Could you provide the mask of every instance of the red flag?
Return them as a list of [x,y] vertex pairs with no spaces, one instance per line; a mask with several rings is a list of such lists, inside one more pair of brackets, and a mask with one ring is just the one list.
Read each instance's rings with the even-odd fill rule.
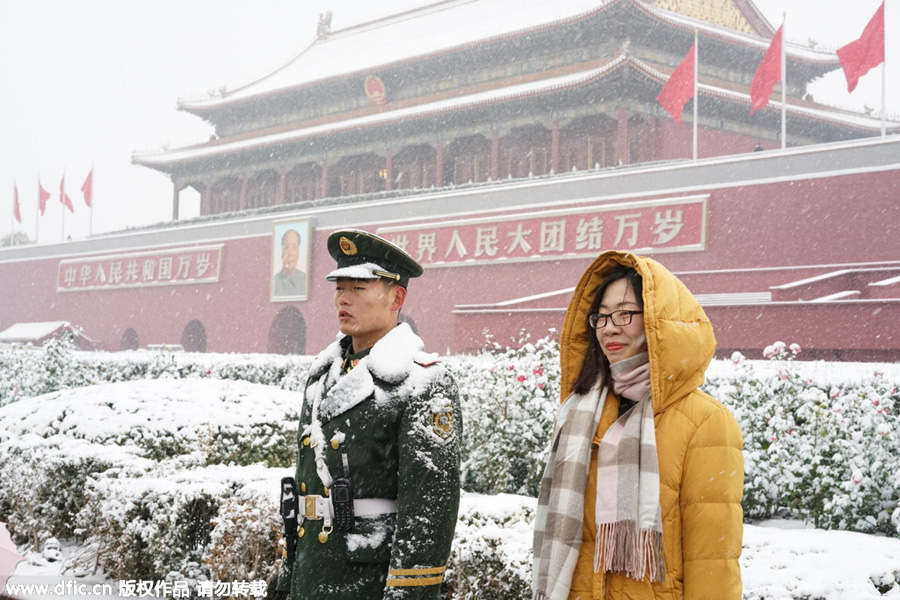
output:
[[41,215],[43,216],[45,212],[47,202],[50,198],[51,194],[43,188],[39,180],[39,210]]
[[62,178],[60,185],[60,199],[61,203],[65,205],[70,211],[70,212],[74,213],[74,208],[71,199],[67,195],[65,191],[65,174]]
[[751,102],[751,115],[768,104],[773,89],[776,83],[782,79],[781,66],[782,40],[782,27],[780,27],[775,34],[767,51],[756,71],[751,86],[750,94]]
[[18,192],[16,184],[14,182],[14,217],[20,224],[22,221]]
[[696,44],[691,47],[686,56],[676,68],[657,97],[658,102],[672,117],[680,125],[684,105],[694,96],[694,87],[695,71],[694,67]]
[[860,38],[840,48],[836,52],[840,63],[844,71],[848,86],[848,92],[852,92],[857,85],[859,79],[871,69],[877,66],[885,61],[885,44],[884,3],[882,3],[865,28]]
[[91,169],[83,184],[81,188],[84,198],[85,203],[89,209],[92,205],[92,175],[93,169]]

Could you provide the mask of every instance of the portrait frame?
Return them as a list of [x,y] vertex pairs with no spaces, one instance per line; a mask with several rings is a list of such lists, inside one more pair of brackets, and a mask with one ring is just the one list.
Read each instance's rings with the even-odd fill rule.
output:
[[[306,301],[309,297],[309,274],[311,263],[311,245],[312,227],[310,218],[296,218],[272,221],[272,237],[270,257],[270,302]],[[299,238],[295,248],[297,255],[294,272],[288,274],[282,259],[292,260],[291,255],[283,256],[283,241],[289,253],[293,245],[292,236],[287,236],[290,231],[295,232]]]

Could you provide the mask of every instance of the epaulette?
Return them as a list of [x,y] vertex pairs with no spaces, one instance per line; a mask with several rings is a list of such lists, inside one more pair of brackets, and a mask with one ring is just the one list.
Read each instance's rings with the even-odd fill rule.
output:
[[414,357],[414,362],[419,365],[426,368],[439,364],[441,362],[439,357],[437,354],[421,352]]

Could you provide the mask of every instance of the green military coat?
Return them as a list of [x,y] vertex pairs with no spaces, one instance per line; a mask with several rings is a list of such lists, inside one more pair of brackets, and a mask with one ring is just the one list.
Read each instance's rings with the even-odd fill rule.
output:
[[344,476],[343,457],[345,453],[355,497],[396,500],[396,513],[356,518],[352,531],[332,530],[322,544],[323,520],[305,520],[299,528],[295,561],[283,565],[278,588],[290,591],[292,600],[437,599],[449,554],[459,507],[459,448],[462,424],[456,384],[433,355],[422,353],[423,343],[406,324],[400,324],[382,339],[347,372],[349,336],[329,346],[311,366],[301,413],[298,441],[299,449],[296,474],[302,516],[306,495],[326,495],[322,475],[317,470],[315,445],[321,444],[326,480]]

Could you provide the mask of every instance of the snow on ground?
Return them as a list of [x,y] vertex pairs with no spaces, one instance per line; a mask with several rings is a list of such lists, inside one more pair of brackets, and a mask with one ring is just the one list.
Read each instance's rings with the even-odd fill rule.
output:
[[868,598],[900,598],[900,589],[895,585],[886,595],[880,595],[870,581],[880,581],[889,575],[892,582],[896,573],[900,576],[900,539],[876,536],[844,531],[829,531],[807,528],[800,522],[772,520],[745,526],[741,561],[745,599],[785,600],[802,598],[830,600],[862,600]]
[[[810,529],[794,521],[767,521],[752,525],[745,525],[743,554],[741,560],[745,600],[788,600],[802,598],[820,598],[824,600],[864,600],[868,598],[900,598],[900,588],[895,587],[882,597],[870,582],[900,570],[900,539],[880,537],[850,532]],[[76,577],[71,573],[61,574],[62,563],[80,550],[73,547],[63,547],[63,562],[48,564],[32,553],[30,562],[21,563],[7,585],[39,583],[51,586],[47,594],[17,595],[26,600],[90,597],[96,600],[107,600],[136,596],[119,595],[120,582],[92,575]],[[461,511],[479,510],[496,516],[515,511],[522,505],[534,506],[534,499],[510,495],[486,496],[465,494]],[[506,550],[526,554],[531,542],[530,527],[515,525],[509,530],[498,529],[490,534],[503,540],[502,545]],[[86,586],[109,584],[112,594],[76,593],[94,591]],[[53,588],[67,592],[61,596],[54,593]],[[107,591],[97,587],[98,592]]]

